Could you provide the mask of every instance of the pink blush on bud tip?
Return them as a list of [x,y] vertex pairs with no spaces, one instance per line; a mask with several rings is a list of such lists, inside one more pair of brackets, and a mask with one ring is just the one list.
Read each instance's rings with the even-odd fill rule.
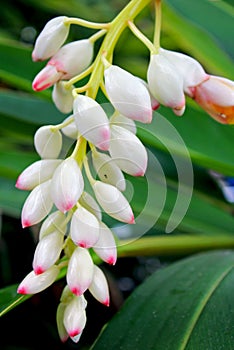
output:
[[134,215],[132,215],[130,220],[129,223],[130,224],[135,224],[135,220]]
[[102,304],[108,307],[109,307],[110,303],[109,298],[105,300]]
[[72,337],[74,337],[80,334],[81,332],[81,330],[77,329],[75,330],[73,330],[69,332],[69,336]]
[[29,220],[26,220],[22,221],[22,226],[23,228],[30,227],[32,225],[30,221]]
[[79,288],[75,287],[71,289],[71,292],[77,296],[83,295],[82,294]]
[[36,275],[39,275],[43,273],[44,272],[46,271],[41,267],[39,266],[35,268],[34,271]]
[[111,265],[115,265],[116,261],[116,258],[114,256],[110,256],[107,260],[107,263]]
[[21,287],[17,289],[17,293],[25,295],[28,294],[27,289],[26,288],[22,286],[23,287]]

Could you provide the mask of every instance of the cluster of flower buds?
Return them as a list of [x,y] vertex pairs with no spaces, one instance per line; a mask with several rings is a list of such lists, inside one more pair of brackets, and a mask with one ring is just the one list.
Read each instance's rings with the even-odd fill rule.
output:
[[[129,224],[135,224],[135,219],[131,207],[123,193],[126,188],[124,173],[134,176],[144,176],[147,166],[147,153],[144,146],[136,135],[136,122],[151,123],[153,112],[161,104],[171,108],[176,115],[182,115],[185,109],[185,94],[191,97],[213,117],[223,123],[234,123],[233,109],[234,103],[234,83],[226,79],[209,76],[198,62],[189,56],[160,48],[158,53],[151,55],[146,82],[106,60],[104,53],[98,63],[104,73],[99,85],[104,91],[115,111],[110,117],[105,110],[88,91],[89,85],[83,90],[73,87],[75,82],[92,72],[91,65],[93,54],[94,38],[80,40],[63,45],[68,35],[71,22],[67,17],[61,16],[49,21],[37,39],[32,56],[34,61],[50,59],[47,64],[33,81],[33,90],[40,91],[53,86],[52,98],[58,109],[64,113],[73,113],[58,125],[48,125],[40,127],[35,134],[34,141],[35,148],[41,159],[27,167],[19,176],[16,185],[19,189],[31,191],[24,204],[22,211],[22,227],[28,227],[43,221],[39,234],[39,242],[36,248],[33,261],[33,271],[28,274],[18,287],[18,292],[22,294],[32,294],[40,292],[52,284],[57,278],[61,269],[67,265],[66,283],[57,312],[57,322],[60,338],[64,341],[70,337],[74,342],[78,341],[86,323],[86,302],[84,294],[87,290],[101,303],[109,305],[109,293],[107,281],[102,271],[94,262],[95,254],[108,264],[116,264],[117,254],[115,238],[112,232],[102,220],[102,210],[118,221]],[[63,134],[76,141],[73,151],[67,158],[62,157]],[[85,189],[84,172],[91,186],[92,194]],[[97,177],[93,176],[89,166],[91,161]],[[91,157],[86,154],[86,145],[89,145]],[[95,38],[99,38],[106,30],[102,31]]]

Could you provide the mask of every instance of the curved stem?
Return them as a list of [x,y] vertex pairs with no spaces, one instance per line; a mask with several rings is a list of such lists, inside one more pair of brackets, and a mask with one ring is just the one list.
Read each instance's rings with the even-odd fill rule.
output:
[[161,24],[162,11],[161,8],[161,0],[155,0],[155,27],[154,40],[154,44],[156,51],[156,53],[158,53],[160,48],[160,42]]
[[71,25],[69,24],[73,24],[83,26],[88,28],[97,29],[108,29],[110,25],[110,23],[100,23],[87,21],[79,18],[74,17],[70,17],[64,20],[64,24]]
[[129,21],[128,20],[128,25],[130,29],[137,38],[148,48],[151,53],[151,54],[155,53],[155,48],[152,42],[137,28],[133,22]]

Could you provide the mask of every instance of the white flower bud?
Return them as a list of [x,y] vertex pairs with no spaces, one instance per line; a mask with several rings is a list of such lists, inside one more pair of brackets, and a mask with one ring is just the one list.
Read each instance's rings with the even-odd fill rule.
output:
[[106,150],[109,148],[110,136],[110,132],[109,121],[104,110],[102,108],[95,100],[87,96],[83,95],[79,95],[75,98],[73,107],[75,122],[78,129],[84,138],[91,142],[96,146],[102,150]]
[[131,119],[139,121],[145,123],[150,123],[152,119],[152,113],[151,102],[149,93],[147,89],[141,82],[137,77],[115,65],[112,65],[106,69],[104,73],[105,79],[105,85],[108,97],[109,97],[110,101],[116,109],[125,116]]
[[65,41],[68,35],[70,26],[63,22],[68,18],[64,16],[60,16],[52,19],[47,23],[38,37],[36,41],[34,49],[32,55],[33,61],[38,61],[47,59],[56,53],[61,46]]
[[48,88],[53,85],[60,80],[69,79],[82,72],[88,67],[91,62],[93,55],[93,44],[88,39],[75,41],[63,46],[50,60],[44,68],[38,73],[33,82],[32,86],[35,91],[40,91]]
[[84,191],[82,195],[79,200],[79,203],[85,208],[97,217],[97,218],[100,222],[102,218],[102,214],[101,209],[93,197],[88,193]]
[[53,205],[53,202],[50,196],[50,192],[51,180],[49,180],[35,187],[29,195],[26,200],[23,207],[21,215],[21,219],[23,228],[26,227],[31,226],[39,222],[45,218],[49,213]]
[[62,234],[60,232],[56,231],[54,232],[49,234],[42,238],[37,245],[34,255],[33,263],[33,267],[34,271],[36,274],[40,274],[47,270],[53,265],[54,265],[59,258],[61,252],[63,247],[63,242],[64,238]]
[[19,176],[16,183],[16,187],[19,189],[24,190],[31,190],[38,185],[50,179],[58,165],[62,162],[58,159],[47,159],[45,160],[40,160],[35,162],[26,168]]
[[99,223],[96,217],[90,212],[86,209],[82,207],[79,207],[74,213],[71,220],[70,234],[72,239],[75,244],[81,247],[85,248],[89,248],[93,246],[97,241],[99,237]]
[[184,108],[185,103],[185,99],[183,89],[183,78],[176,69],[170,61],[160,53],[158,54],[151,55],[150,63],[148,69],[147,76],[149,88],[152,94],[157,100],[160,103],[173,109],[179,110]]
[[175,65],[175,70],[182,76],[183,80],[183,88],[185,93],[190,94],[189,87],[192,87],[197,85],[208,79],[209,76],[206,73],[200,63],[193,58],[187,55],[181,53],[168,50],[167,50],[160,48],[160,54],[161,54],[169,60],[171,64]]
[[123,195],[117,188],[112,185],[104,183],[100,181],[96,181],[93,186],[93,189],[98,202],[106,213],[116,219],[120,221],[125,222],[131,224],[135,223],[133,213],[131,208],[127,200]]
[[52,213],[43,221],[43,222],[40,229],[39,236],[39,240],[40,240],[47,235],[55,231],[57,231],[62,235],[64,235],[66,231],[67,225],[65,224],[66,216],[60,211],[56,211]]
[[141,142],[136,136],[126,129],[116,125],[111,125],[111,131],[112,135],[111,138],[109,151],[111,156],[119,167],[121,169],[125,172],[133,176],[143,176],[146,170],[148,158],[146,150],[144,146]]
[[93,262],[91,257],[87,249],[79,247],[77,247],[74,251],[69,261],[67,272],[67,283],[72,293],[78,296],[84,293],[89,287],[92,281],[93,275]]
[[36,132],[34,138],[34,144],[37,152],[40,156],[42,158],[50,159],[54,159],[58,157],[60,153],[62,146],[62,135],[60,131],[58,130],[54,130],[52,125],[47,125],[39,128]]
[[72,208],[76,204],[82,193],[84,188],[84,183],[81,171],[76,161],[72,158],[67,158],[58,166],[55,172],[51,181],[51,196],[54,203],[59,210],[64,213]]
[[126,117],[121,114],[114,114],[110,119],[110,123],[115,125],[120,126],[128,130],[134,134],[136,134],[137,130],[135,122],[131,119]]
[[112,232],[102,221],[100,224],[100,233],[99,238],[93,249],[98,256],[104,261],[108,263],[108,264],[115,265],[117,258],[117,252],[116,245],[113,233]]
[[[74,119],[73,121],[66,126],[61,129],[64,135],[66,135],[68,137],[73,139],[77,139],[78,137],[78,130],[76,126]],[[65,122],[71,120],[73,117],[73,115],[72,115],[68,117],[63,121]]]
[[69,113],[72,111],[73,107],[73,98],[72,91],[74,87],[75,86],[69,86],[69,88],[65,88],[64,86],[64,82],[60,81],[54,85],[52,93],[52,99],[57,108],[63,113]]
[[43,273],[39,275],[36,275],[34,271],[31,271],[24,279],[20,284],[17,290],[18,294],[33,294],[38,293],[44,290],[52,284],[56,279],[58,275],[60,270],[59,270],[58,266],[54,265],[47,270]]
[[112,158],[105,154],[93,150],[92,155],[92,159],[94,167],[99,177],[103,182],[111,184],[116,187],[121,191],[124,191],[126,188],[126,184],[124,176],[122,172],[118,166],[115,163]]
[[109,291],[107,281],[105,276],[101,269],[98,266],[94,265],[94,270],[93,279],[91,284],[89,288],[89,290],[91,293],[98,301],[107,306],[109,306],[110,297],[109,296]]
[[65,309],[67,306],[68,305],[64,303],[60,303],[58,306],[56,314],[56,320],[58,332],[60,338],[63,343],[66,342],[69,337],[69,336],[64,325],[64,321],[63,323],[64,317],[64,313]]
[[82,306],[81,305],[80,298],[74,297],[73,298],[70,302],[69,302],[64,311],[64,320],[63,320],[65,328],[70,337],[73,338],[80,334],[83,330],[85,326],[86,322],[86,313]]

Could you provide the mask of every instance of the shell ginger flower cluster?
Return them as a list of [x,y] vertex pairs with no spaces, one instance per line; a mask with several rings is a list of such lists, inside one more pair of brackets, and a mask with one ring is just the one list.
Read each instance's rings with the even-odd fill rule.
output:
[[[125,196],[126,182],[124,174],[135,176],[144,176],[147,168],[147,153],[145,147],[136,135],[136,121],[143,123],[151,123],[153,111],[163,105],[172,109],[176,115],[182,115],[185,109],[185,95],[192,98],[214,118],[222,123],[234,123],[233,109],[234,103],[234,87],[233,82],[223,78],[210,76],[196,60],[183,54],[157,47],[141,34],[131,20],[142,10],[142,1],[132,0],[111,23],[94,23],[75,18],[60,16],[49,21],[37,38],[32,55],[34,61],[49,60],[44,68],[38,73],[33,82],[33,90],[38,91],[53,87],[52,98],[57,108],[68,116],[59,125],[46,125],[39,128],[34,137],[34,145],[40,159],[29,166],[19,175],[16,184],[17,189],[31,191],[22,208],[22,226],[27,227],[40,223],[39,241],[36,247],[32,265],[33,269],[18,286],[18,294],[32,294],[40,292],[50,286],[59,276],[61,269],[67,268],[66,275],[66,282],[57,311],[57,325],[60,338],[63,342],[70,337],[75,343],[79,340],[86,323],[86,305],[85,292],[89,291],[100,303],[109,306],[110,298],[107,280],[100,267],[95,264],[95,255],[103,261],[114,266],[117,258],[116,238],[109,227],[102,221],[102,212],[123,223],[133,225],[135,221],[133,210]],[[115,45],[122,32],[127,26],[149,48],[151,53],[146,81],[113,64],[112,59]],[[71,23],[99,30],[88,39],[66,43]],[[101,89],[110,102],[113,110],[110,114],[95,100],[99,89]],[[70,149],[67,157],[62,156],[64,135],[72,140],[74,146]],[[102,38],[103,42],[95,58],[93,58],[95,42]],[[76,87],[76,83],[89,76],[88,84]]]

